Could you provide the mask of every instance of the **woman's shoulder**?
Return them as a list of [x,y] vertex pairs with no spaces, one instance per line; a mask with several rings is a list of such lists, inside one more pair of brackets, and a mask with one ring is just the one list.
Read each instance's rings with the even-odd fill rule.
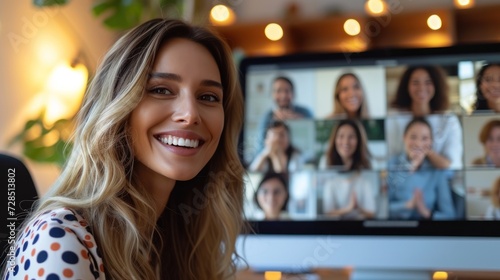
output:
[[41,277],[72,277],[88,279],[104,279],[104,269],[101,257],[94,238],[86,221],[77,211],[67,208],[58,208],[43,212],[33,217],[18,234],[17,241],[14,248],[14,260],[9,263],[9,279],[23,279],[20,277],[34,278]]

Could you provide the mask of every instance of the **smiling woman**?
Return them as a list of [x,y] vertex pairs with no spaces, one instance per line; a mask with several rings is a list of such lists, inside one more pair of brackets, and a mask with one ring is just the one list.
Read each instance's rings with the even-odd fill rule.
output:
[[80,279],[227,279],[234,271],[233,258],[235,240],[242,228],[243,170],[236,149],[238,135],[242,122],[242,97],[228,47],[223,41],[206,29],[188,25],[180,21],[156,19],[142,24],[119,39],[107,54],[86,94],[79,114],[73,149],[60,177],[19,232],[16,247],[15,261],[5,265],[5,279],[48,278],[66,277]]

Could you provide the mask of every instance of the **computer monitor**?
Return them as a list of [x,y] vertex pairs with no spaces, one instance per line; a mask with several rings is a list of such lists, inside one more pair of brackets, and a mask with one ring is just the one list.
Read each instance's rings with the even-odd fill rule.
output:
[[500,125],[500,65],[500,44],[484,44],[422,49],[389,49],[352,53],[311,53],[272,57],[251,57],[243,59],[240,64],[241,83],[245,97],[245,120],[240,143],[241,158],[247,166],[245,214],[255,233],[241,235],[237,245],[239,253],[251,268],[256,270],[275,269],[293,271],[305,271],[320,267],[335,268],[352,267],[358,277],[366,272],[388,280],[381,273],[403,272],[411,277],[437,270],[499,271],[500,245]]

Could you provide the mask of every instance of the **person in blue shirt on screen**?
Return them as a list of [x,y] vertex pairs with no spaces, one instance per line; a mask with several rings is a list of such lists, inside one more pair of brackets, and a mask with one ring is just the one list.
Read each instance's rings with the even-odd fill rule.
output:
[[293,82],[288,78],[284,76],[278,76],[273,80],[272,89],[272,97],[274,104],[272,109],[265,113],[259,124],[258,134],[260,132],[260,138],[258,142],[258,147],[257,151],[260,151],[264,148],[262,144],[265,138],[267,129],[273,120],[287,121],[289,120],[308,119],[312,119],[313,115],[311,111],[305,107],[294,104],[295,95]]
[[392,158],[389,162],[389,170],[387,179],[389,198],[389,217],[392,219],[407,219],[414,220],[421,219],[446,220],[455,218],[455,213],[451,193],[445,170],[435,169],[427,158],[427,155],[431,149],[432,145],[432,130],[430,124],[422,117],[415,117],[405,128],[403,139],[404,145],[404,152]]

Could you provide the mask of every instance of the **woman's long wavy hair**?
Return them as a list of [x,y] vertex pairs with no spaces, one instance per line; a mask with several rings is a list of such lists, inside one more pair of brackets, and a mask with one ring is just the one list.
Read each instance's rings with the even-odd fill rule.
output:
[[395,99],[391,102],[392,107],[407,110],[411,110],[412,102],[409,91],[409,86],[411,75],[417,70],[421,69],[427,72],[431,79],[434,86],[435,92],[429,103],[430,108],[432,113],[442,112],[447,110],[449,108],[448,85],[446,79],[446,73],[441,67],[435,66],[413,66],[406,69],[401,78],[397,89]]
[[356,113],[356,118],[365,118],[363,119],[369,118],[369,113],[365,94],[364,89],[358,77],[354,73],[345,73],[340,76],[337,80],[335,87],[334,96],[334,111],[333,116],[342,115],[348,115],[348,114],[344,107],[340,104],[340,94],[341,90],[340,85],[342,80],[346,77],[353,77],[356,81],[361,89],[363,95],[363,99],[362,103],[360,107]]
[[500,63],[493,63],[491,64],[487,64],[483,66],[482,67],[477,75],[476,80],[476,100],[473,106],[474,111],[475,110],[488,110],[490,109],[488,103],[488,102],[484,96],[484,94],[480,89],[484,74],[486,70],[492,67],[500,67]]
[[[236,271],[233,256],[236,239],[242,228],[243,190],[242,176],[244,171],[237,153],[237,141],[242,123],[243,100],[229,49],[223,41],[205,28],[191,26],[179,20],[154,19],[136,27],[117,41],[105,57],[88,89],[78,116],[73,149],[60,177],[38,206],[37,213],[58,207],[69,207],[80,212],[88,222],[99,246],[108,279],[226,279]],[[177,183],[161,216],[153,209],[154,199],[139,183],[134,174],[134,155],[128,130],[128,120],[131,113],[143,97],[148,77],[161,45],[173,38],[184,38],[200,44],[210,51],[219,69],[223,87],[224,128],[217,150],[204,168],[191,180]],[[152,218],[160,216],[159,220]]]
[[352,166],[346,171],[359,171],[365,169],[371,169],[370,157],[371,156],[367,147],[367,140],[366,133],[362,125],[357,120],[353,119],[344,119],[339,122],[337,126],[333,129],[329,140],[328,145],[326,152],[326,162],[328,167],[341,166],[345,165],[342,158],[338,152],[336,145],[336,140],[338,132],[341,127],[345,125],[349,126],[353,128],[355,132],[357,140],[357,143],[355,151],[352,157]]

